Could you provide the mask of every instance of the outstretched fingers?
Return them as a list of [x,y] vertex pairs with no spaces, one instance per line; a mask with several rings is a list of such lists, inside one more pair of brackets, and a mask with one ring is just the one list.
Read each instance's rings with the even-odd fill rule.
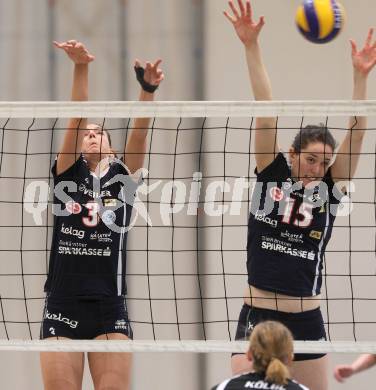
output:
[[265,23],[265,18],[264,16],[260,16],[259,21],[256,26],[256,27],[259,32],[264,25]]
[[246,9],[245,8],[242,0],[238,0],[238,4],[240,12],[241,17],[244,17],[246,13]]
[[64,50],[71,59],[77,64],[86,64],[93,61],[95,58],[95,56],[91,55],[83,43],[79,42],[75,40],[69,40],[64,42],[53,41],[53,45],[57,48]]
[[76,44],[75,42],[74,48],[78,50],[85,51],[87,50],[85,49],[83,44],[81,42],[77,42]]
[[146,62],[145,71],[150,72],[151,72],[153,68],[152,69],[152,64],[150,62]]
[[77,45],[77,41],[75,40],[68,40],[63,42],[53,41],[53,43],[56,47],[60,48],[75,47]]
[[374,29],[372,28],[370,28],[366,39],[366,47],[370,47],[371,45],[373,34]]
[[376,39],[372,44],[374,29],[372,28],[370,28],[367,39],[368,42],[369,40],[369,45],[373,51],[374,50],[376,49]]
[[153,81],[155,85],[159,85],[162,80],[164,79],[164,75],[162,70],[160,68],[159,70],[159,65],[160,65],[162,61],[161,59],[157,59],[152,66],[152,71],[154,74],[153,78],[155,79]]
[[240,16],[237,9],[236,8],[233,3],[232,0],[230,0],[229,2],[228,0],[229,7],[230,7],[232,11],[234,16],[235,16],[235,20],[239,19],[240,17]]
[[142,66],[140,61],[137,59],[136,58],[134,66],[137,67],[137,68]]
[[154,62],[153,66],[155,69],[159,69],[158,68],[162,61],[161,59],[158,59]]
[[[161,59],[157,59],[154,63],[148,62],[146,62],[145,67],[145,69],[150,69],[148,70],[157,69],[160,64],[162,61]],[[143,66],[140,60],[136,58],[134,66],[137,67],[143,67]]]
[[[149,61],[145,63],[144,72],[144,80],[152,85],[159,85],[162,80],[164,79],[164,75],[162,70],[158,68],[162,61],[161,59],[158,59],[154,62],[149,62]],[[136,68],[141,67],[143,68],[143,64],[140,60],[136,59],[135,62],[135,66]]]
[[232,0],[229,0],[228,3],[233,15],[226,11],[223,11],[223,13],[228,20],[232,23],[236,23],[239,19],[245,19],[243,18],[252,19],[252,10],[251,5],[249,0],[247,0],[244,4],[243,0],[237,0],[238,6],[238,10],[235,6]]
[[247,0],[246,3],[246,13],[247,17],[250,17],[248,18],[252,19],[253,13],[250,2],[251,1]]
[[163,79],[164,79],[164,75],[162,71],[158,71],[157,73],[157,77],[155,81],[156,84],[160,84]]
[[233,24],[236,22],[236,19],[227,12],[228,11],[223,11],[224,16]]
[[356,42],[352,39],[350,39],[350,43],[353,57],[355,54],[356,56],[357,51],[357,47]]
[[59,42],[55,41],[53,41],[53,45],[58,48],[62,48],[63,44]]

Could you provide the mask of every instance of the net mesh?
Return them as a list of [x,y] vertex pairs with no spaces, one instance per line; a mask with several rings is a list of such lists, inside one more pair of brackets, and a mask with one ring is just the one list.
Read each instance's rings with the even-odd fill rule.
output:
[[[322,292],[323,298],[322,311],[330,343],[313,344],[312,348],[343,348],[336,341],[343,341],[355,351],[365,347],[360,341],[367,342],[368,351],[373,352],[376,317],[375,249],[375,177],[376,167],[373,116],[376,112],[376,102],[293,102],[256,103],[244,102],[165,102],[148,104],[111,102],[85,103],[0,103],[0,257],[0,338],[4,346],[41,348],[38,342],[30,345],[30,340],[38,340],[44,302],[43,286],[46,278],[52,236],[53,218],[51,210],[53,184],[50,169],[61,144],[67,118],[84,116],[96,119],[110,132],[113,146],[120,152],[124,147],[132,118],[142,116],[154,117],[149,133],[144,182],[138,191],[127,248],[128,309],[136,340],[155,340],[170,348],[167,340],[204,340],[203,344],[195,344],[185,350],[205,351],[213,346],[209,341],[218,340],[229,350],[244,349],[244,343],[233,343],[244,288],[247,282],[246,265],[247,225],[251,196],[255,181],[254,136],[254,118],[258,116],[278,116],[278,135],[282,150],[287,151],[296,132],[306,124],[324,122],[340,143],[345,134],[348,115],[366,115],[370,117],[358,169],[352,181],[354,188],[349,194],[353,210],[337,217],[326,253]],[[153,350],[153,342],[143,346],[144,350]]]

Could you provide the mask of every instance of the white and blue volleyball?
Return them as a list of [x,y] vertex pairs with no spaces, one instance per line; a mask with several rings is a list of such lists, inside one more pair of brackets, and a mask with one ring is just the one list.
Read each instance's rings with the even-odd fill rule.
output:
[[345,18],[345,13],[341,4],[335,0],[305,0],[299,7],[296,14],[296,23],[299,30],[305,38],[314,43],[326,43],[334,39],[340,32],[343,27]]

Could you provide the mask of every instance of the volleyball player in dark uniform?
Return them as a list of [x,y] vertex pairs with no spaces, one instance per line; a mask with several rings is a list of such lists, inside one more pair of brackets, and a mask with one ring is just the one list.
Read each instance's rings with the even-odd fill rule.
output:
[[293,339],[291,333],[285,326],[278,322],[270,321],[265,321],[255,326],[251,335],[249,348],[246,355],[248,360],[253,362],[253,368],[250,372],[230,378],[215,386],[212,390],[232,390],[255,389],[294,390],[308,390],[308,388],[290,379],[289,367],[293,358]]
[[[256,118],[255,151],[257,182],[251,205],[249,221],[247,251],[248,288],[245,293],[245,303],[240,314],[236,337],[240,339],[248,336],[254,326],[261,321],[271,319],[280,321],[288,326],[296,340],[325,340],[326,336],[320,306],[321,274],[325,249],[330,237],[338,205],[343,195],[341,181],[349,181],[353,176],[357,166],[366,127],[366,117],[350,118],[349,129],[335,157],[335,141],[325,125],[307,126],[298,133],[288,153],[283,155],[277,144],[276,118]],[[249,1],[238,0],[238,8],[229,0],[230,12],[223,12],[228,20],[232,23],[239,38],[244,45],[251,84],[256,100],[272,100],[271,85],[261,57],[258,36],[264,24],[264,16],[257,23],[252,20],[251,6]],[[294,378],[314,390],[327,390],[327,355],[296,354],[292,368]],[[367,78],[376,62],[376,46],[373,41],[371,28],[363,49],[358,51],[355,42],[351,40],[354,77],[353,100],[366,100]],[[243,354],[232,356],[233,373],[238,373],[250,368],[250,363]]]
[[[48,276],[45,288],[47,294],[41,330],[41,339],[101,339],[108,340],[133,338],[125,302],[126,242],[134,196],[139,181],[132,175],[143,166],[149,118],[136,119],[121,159],[117,159],[111,145],[109,134],[98,125],[88,124],[86,119],[72,118],[65,132],[63,143],[52,170],[54,179],[54,228]],[[60,353],[46,352],[41,354],[41,364],[45,390],[81,389],[84,364],[84,353]],[[128,389],[131,358],[129,353],[88,353],[88,361],[95,388]],[[74,77],[71,100],[80,101],[88,99],[88,64],[95,59],[80,42],[68,41],[61,43],[55,42],[55,46],[65,51],[74,64]],[[159,67],[160,60],[152,64],[147,62],[145,70],[137,60],[135,66],[137,77],[142,87],[139,100],[148,101],[154,100],[154,92],[164,77]]]

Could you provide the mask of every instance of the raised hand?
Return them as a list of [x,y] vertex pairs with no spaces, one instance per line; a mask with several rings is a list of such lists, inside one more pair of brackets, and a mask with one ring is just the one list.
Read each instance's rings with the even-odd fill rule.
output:
[[86,48],[82,43],[75,40],[70,40],[65,42],[60,42],[55,41],[53,42],[54,46],[65,51],[71,60],[77,65],[82,64],[87,64],[93,61],[95,57],[89,53],[89,52]]
[[243,0],[238,0],[238,10],[234,5],[232,0],[228,2],[230,8],[232,12],[232,15],[226,11],[223,12],[226,18],[232,23],[237,34],[239,38],[245,46],[249,46],[256,42],[259,34],[265,22],[263,16],[261,16],[256,24],[252,18],[252,9],[249,0],[246,0],[244,5]]
[[352,59],[354,70],[355,70],[364,75],[368,75],[368,73],[372,70],[376,63],[376,41],[373,40],[373,33],[374,29],[370,27],[364,46],[359,52],[355,41],[351,39],[350,41],[352,50]]
[[[164,78],[164,75],[161,69],[159,69],[159,66],[162,61],[160,58],[153,63],[147,62],[146,63],[144,70],[143,78],[145,82],[149,84],[154,86],[158,86]],[[135,60],[135,68],[144,68],[139,60]]]

